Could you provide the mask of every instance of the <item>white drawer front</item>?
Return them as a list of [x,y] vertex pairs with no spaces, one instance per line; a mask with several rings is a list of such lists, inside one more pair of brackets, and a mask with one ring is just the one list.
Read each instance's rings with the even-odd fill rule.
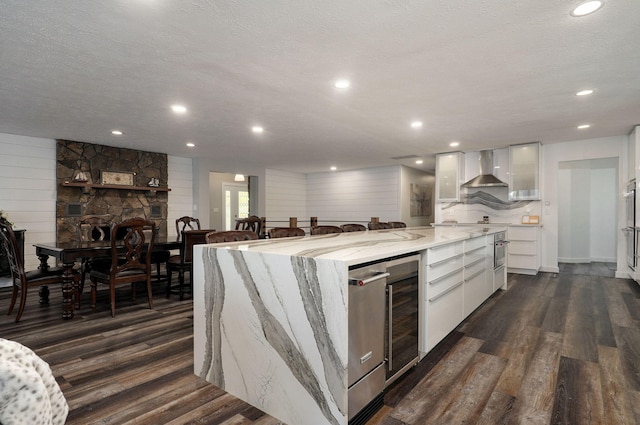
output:
[[537,241],[537,236],[538,228],[536,227],[529,228],[525,227],[509,227],[508,232],[507,239],[512,240]]
[[[465,281],[474,278],[478,273],[483,272],[487,270],[486,263],[485,261],[479,261],[474,263],[470,263],[464,267],[464,277]],[[484,260],[484,257],[481,259]]]
[[428,264],[436,263],[446,259],[463,253],[463,242],[457,242],[436,247],[428,249],[427,258]]
[[463,265],[463,257],[461,253],[460,255],[426,266],[427,278],[428,281],[436,280],[457,270],[462,269]]
[[537,243],[535,242],[519,241],[510,241],[508,248],[508,254],[531,255],[537,255]]
[[434,296],[443,292],[447,290],[456,285],[464,280],[464,275],[462,266],[452,272],[436,279],[432,279],[428,277],[426,294],[427,298]]
[[481,247],[485,247],[486,245],[486,238],[487,237],[483,236],[464,241],[464,248],[465,252],[473,251],[474,250]]
[[507,267],[511,268],[532,269],[537,270],[537,256],[533,255],[525,255],[509,254],[507,261]]
[[424,339],[426,342],[426,351],[430,350],[457,326],[463,319],[463,284],[451,288],[448,292],[428,298],[426,302],[427,306],[426,335]]
[[484,247],[476,248],[475,250],[469,251],[466,252],[464,258],[464,264],[465,266],[476,263],[482,259],[486,258],[486,247],[482,246]]

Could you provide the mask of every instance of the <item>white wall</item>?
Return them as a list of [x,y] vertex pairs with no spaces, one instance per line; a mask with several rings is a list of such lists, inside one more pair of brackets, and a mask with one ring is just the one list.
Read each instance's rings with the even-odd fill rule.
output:
[[542,271],[558,272],[559,218],[559,192],[558,188],[560,163],[568,161],[590,160],[604,158],[617,158],[618,162],[617,181],[618,192],[612,206],[616,210],[615,224],[614,222],[616,238],[615,246],[618,272],[618,276],[624,277],[620,271],[626,269],[626,261],[624,243],[619,230],[620,224],[624,222],[624,202],[620,188],[625,188],[627,158],[624,156],[627,148],[627,136],[615,136],[611,137],[559,143],[548,143],[543,146],[543,161],[542,168],[543,180],[542,221],[543,225],[542,238]]
[[185,216],[195,216],[194,212],[193,193],[192,170],[192,160],[188,158],[184,158],[168,156],[168,187],[172,189],[168,194],[168,204],[167,231],[168,237],[173,237],[177,235],[174,223],[176,219]]
[[309,219],[306,206],[307,202],[307,195],[306,176],[303,174],[267,169],[265,172],[265,216],[267,220],[266,226],[268,230],[273,227],[288,227],[290,217],[297,217],[300,226]]
[[342,223],[349,222],[362,222],[366,225],[371,217],[379,217],[381,221],[401,221],[401,166],[381,167],[347,171],[308,174],[306,178],[307,184],[307,200],[306,209],[309,214],[318,217],[319,224],[323,224],[325,220],[336,220]]
[[37,268],[39,264],[33,244],[39,242],[55,242],[56,194],[56,140],[36,138],[0,133],[0,209],[8,212],[10,221],[14,222],[14,228],[26,228],[25,237],[25,268],[29,270]]

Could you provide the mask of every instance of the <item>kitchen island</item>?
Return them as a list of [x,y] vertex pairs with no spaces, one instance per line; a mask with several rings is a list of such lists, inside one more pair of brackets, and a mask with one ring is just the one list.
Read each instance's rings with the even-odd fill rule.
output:
[[[487,236],[505,228],[442,228],[420,227],[210,245],[197,245],[194,250],[194,372],[199,376],[269,414],[291,425],[320,424],[347,424],[348,308],[348,267],[418,252],[423,260],[420,297],[420,349],[423,355],[432,347],[435,340],[429,334],[446,334],[465,317],[462,291],[478,279],[486,286],[490,275]],[[436,313],[435,305],[442,300],[459,304],[460,314],[452,319],[448,303],[443,314],[432,318],[433,325],[427,326],[430,308]],[[465,243],[472,241],[468,251],[474,281],[464,282]],[[476,307],[495,290],[490,286],[480,291],[482,299],[473,301]],[[456,276],[457,271],[463,280],[446,287],[449,276]],[[432,280],[428,278],[431,266],[444,274]],[[469,294],[479,292],[470,286]],[[437,333],[434,324],[442,328]]]

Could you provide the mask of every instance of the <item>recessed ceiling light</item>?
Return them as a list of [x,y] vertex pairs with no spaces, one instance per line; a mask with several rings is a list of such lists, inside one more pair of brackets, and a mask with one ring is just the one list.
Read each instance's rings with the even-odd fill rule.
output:
[[411,123],[411,127],[414,128],[421,128],[423,125],[424,124],[420,121],[415,121]]
[[124,133],[122,131],[118,130],[113,130],[110,132],[114,135],[123,135]]
[[422,164],[423,164],[423,160],[416,160],[415,163],[419,165]]
[[179,114],[183,114],[187,112],[187,108],[183,105],[177,104],[173,104],[175,105],[171,105],[171,108],[174,113]]
[[588,124],[585,124],[577,126],[578,129],[585,129],[590,128],[590,125]]
[[460,145],[460,143],[458,142],[452,142],[448,145],[451,147],[456,147]]
[[195,147],[195,144],[191,142],[189,142],[185,144],[187,145],[185,146],[190,147]]
[[262,133],[264,132],[264,128],[260,126],[253,126],[252,128],[252,132],[257,133]]
[[350,87],[350,81],[345,79],[339,79],[334,82],[334,86],[335,88],[344,89]]
[[332,171],[336,171],[337,169],[337,167],[335,166],[331,166],[330,169]]
[[594,90],[590,89],[584,89],[586,90],[582,90],[576,93],[577,96],[584,96],[589,95],[594,93]]
[[587,15],[592,13],[600,9],[604,5],[604,1],[600,0],[595,0],[591,1],[588,1],[581,4],[571,11],[571,15],[575,17],[579,17]]

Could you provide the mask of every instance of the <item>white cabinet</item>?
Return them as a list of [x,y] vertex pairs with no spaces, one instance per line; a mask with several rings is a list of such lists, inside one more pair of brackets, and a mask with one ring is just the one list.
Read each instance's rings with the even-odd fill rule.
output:
[[540,200],[540,164],[541,144],[536,142],[522,145],[513,145],[509,147],[509,160],[510,164],[509,185],[509,200]]
[[427,249],[426,276],[425,282],[426,288],[425,295],[426,324],[423,328],[426,334],[422,339],[425,345],[421,351],[428,352],[447,335],[464,319],[463,310],[463,267],[464,245],[463,241]]
[[508,229],[507,238],[509,241],[507,259],[508,272],[513,273],[528,274],[533,275],[537,274],[541,266],[540,243],[540,226],[534,226],[530,227],[522,226],[510,226]]
[[460,201],[460,185],[464,183],[464,154],[461,152],[450,152],[452,153],[436,154],[436,202],[456,202]]
[[463,266],[464,288],[464,305],[463,310],[465,318],[478,307],[493,293],[493,276],[489,273],[486,240],[486,236],[482,236],[465,241],[464,246]]

